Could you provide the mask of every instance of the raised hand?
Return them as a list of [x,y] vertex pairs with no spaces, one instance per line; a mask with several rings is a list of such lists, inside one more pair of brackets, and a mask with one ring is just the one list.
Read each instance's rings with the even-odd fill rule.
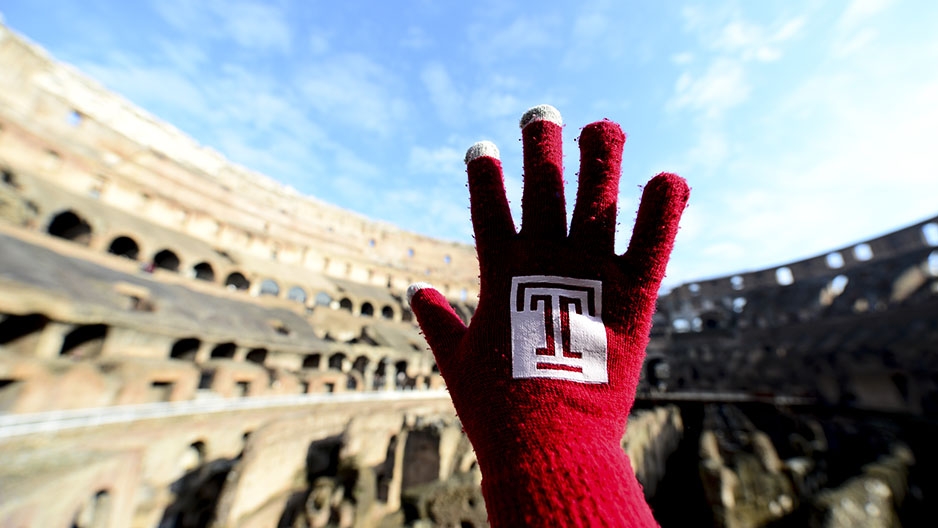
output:
[[465,430],[475,448],[483,476],[483,490],[492,526],[647,526],[655,523],[620,444],[634,397],[649,335],[656,297],[690,191],[682,177],[661,173],[646,185],[628,250],[622,256],[614,253],[618,188],[625,135],[617,124],[607,120],[586,125],[580,136],[581,161],[577,201],[568,234],[563,187],[561,115],[555,108],[544,105],[529,110],[521,120],[524,154],[524,183],[521,231],[516,232],[507,201],[497,148],[487,141],[473,145],[466,154],[472,216],[481,273],[480,300],[468,329],[439,292],[421,283],[408,290],[411,306],[431,347]]

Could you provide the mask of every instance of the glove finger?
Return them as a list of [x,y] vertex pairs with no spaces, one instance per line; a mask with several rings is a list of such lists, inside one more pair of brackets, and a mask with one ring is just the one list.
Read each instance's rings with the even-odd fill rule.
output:
[[645,186],[632,236],[627,250],[623,257],[629,267],[657,286],[664,277],[666,267],[678,229],[680,219],[689,198],[690,190],[685,180],[679,176],[667,173],[661,173],[655,177]]
[[482,270],[495,268],[487,264],[493,262],[493,257],[499,252],[500,244],[516,234],[505,190],[502,168],[497,147],[490,142],[484,141],[471,145],[466,154],[466,160],[469,186],[471,214],[477,250]]
[[621,172],[622,152],[625,141],[625,135],[619,126],[612,121],[604,120],[587,125],[582,131],[579,141],[581,153],[581,160],[577,198],[570,229],[570,238],[580,246],[592,248],[603,255],[613,252],[616,225],[618,190]]
[[428,284],[424,283],[415,283],[408,287],[407,295],[410,306],[442,372],[446,372],[446,364],[451,360],[458,345],[467,329],[465,325],[442,294]]
[[521,234],[537,239],[552,238],[562,238],[566,233],[566,219],[563,180],[562,147],[562,121],[559,111],[548,105],[541,105],[526,111],[521,121],[524,157],[524,186],[522,200],[522,223]]

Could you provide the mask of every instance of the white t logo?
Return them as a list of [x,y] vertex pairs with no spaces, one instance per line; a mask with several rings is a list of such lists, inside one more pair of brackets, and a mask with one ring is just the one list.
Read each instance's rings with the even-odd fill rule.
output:
[[534,276],[513,277],[510,303],[512,342],[512,375],[515,379],[541,377],[587,383],[608,383],[606,330],[602,320],[602,281],[538,275]]

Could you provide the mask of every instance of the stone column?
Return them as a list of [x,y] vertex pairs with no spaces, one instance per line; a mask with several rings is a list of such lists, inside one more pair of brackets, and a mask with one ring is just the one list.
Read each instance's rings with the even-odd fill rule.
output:
[[374,391],[374,382],[375,372],[377,368],[377,364],[370,363],[364,368],[363,377],[364,391]]
[[203,363],[210,360],[211,351],[214,347],[216,343],[206,342],[201,342],[194,359],[195,363]]
[[408,432],[406,428],[398,434],[394,452],[394,463],[392,472],[392,476],[388,485],[387,506],[387,511],[397,511],[401,508],[400,499],[402,489],[404,456],[404,448],[407,440]]
[[237,346],[235,352],[233,359],[234,361],[243,362],[246,360],[246,356],[250,349],[247,347],[241,346]]
[[50,359],[58,356],[62,348],[66,335],[76,327],[76,325],[52,321],[49,321],[42,330],[34,350],[34,354],[37,358]]

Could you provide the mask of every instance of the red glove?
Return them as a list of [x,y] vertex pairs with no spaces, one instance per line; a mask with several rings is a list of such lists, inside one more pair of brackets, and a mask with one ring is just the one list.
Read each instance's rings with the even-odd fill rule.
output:
[[648,342],[658,290],[689,193],[685,180],[673,174],[659,174],[646,185],[628,251],[620,256],[614,253],[618,187],[625,134],[608,119],[585,126],[580,137],[581,163],[576,209],[567,235],[562,172],[562,127],[559,111],[547,105],[531,108],[522,119],[525,180],[522,204],[522,229],[516,233],[505,193],[501,165],[495,145],[485,142],[471,146],[466,157],[472,216],[481,273],[481,292],[478,307],[467,329],[440,292],[420,283],[407,290],[411,306],[433,351],[464,428],[475,449],[483,477],[482,489],[492,527],[545,526],[657,526],[621,444]]

